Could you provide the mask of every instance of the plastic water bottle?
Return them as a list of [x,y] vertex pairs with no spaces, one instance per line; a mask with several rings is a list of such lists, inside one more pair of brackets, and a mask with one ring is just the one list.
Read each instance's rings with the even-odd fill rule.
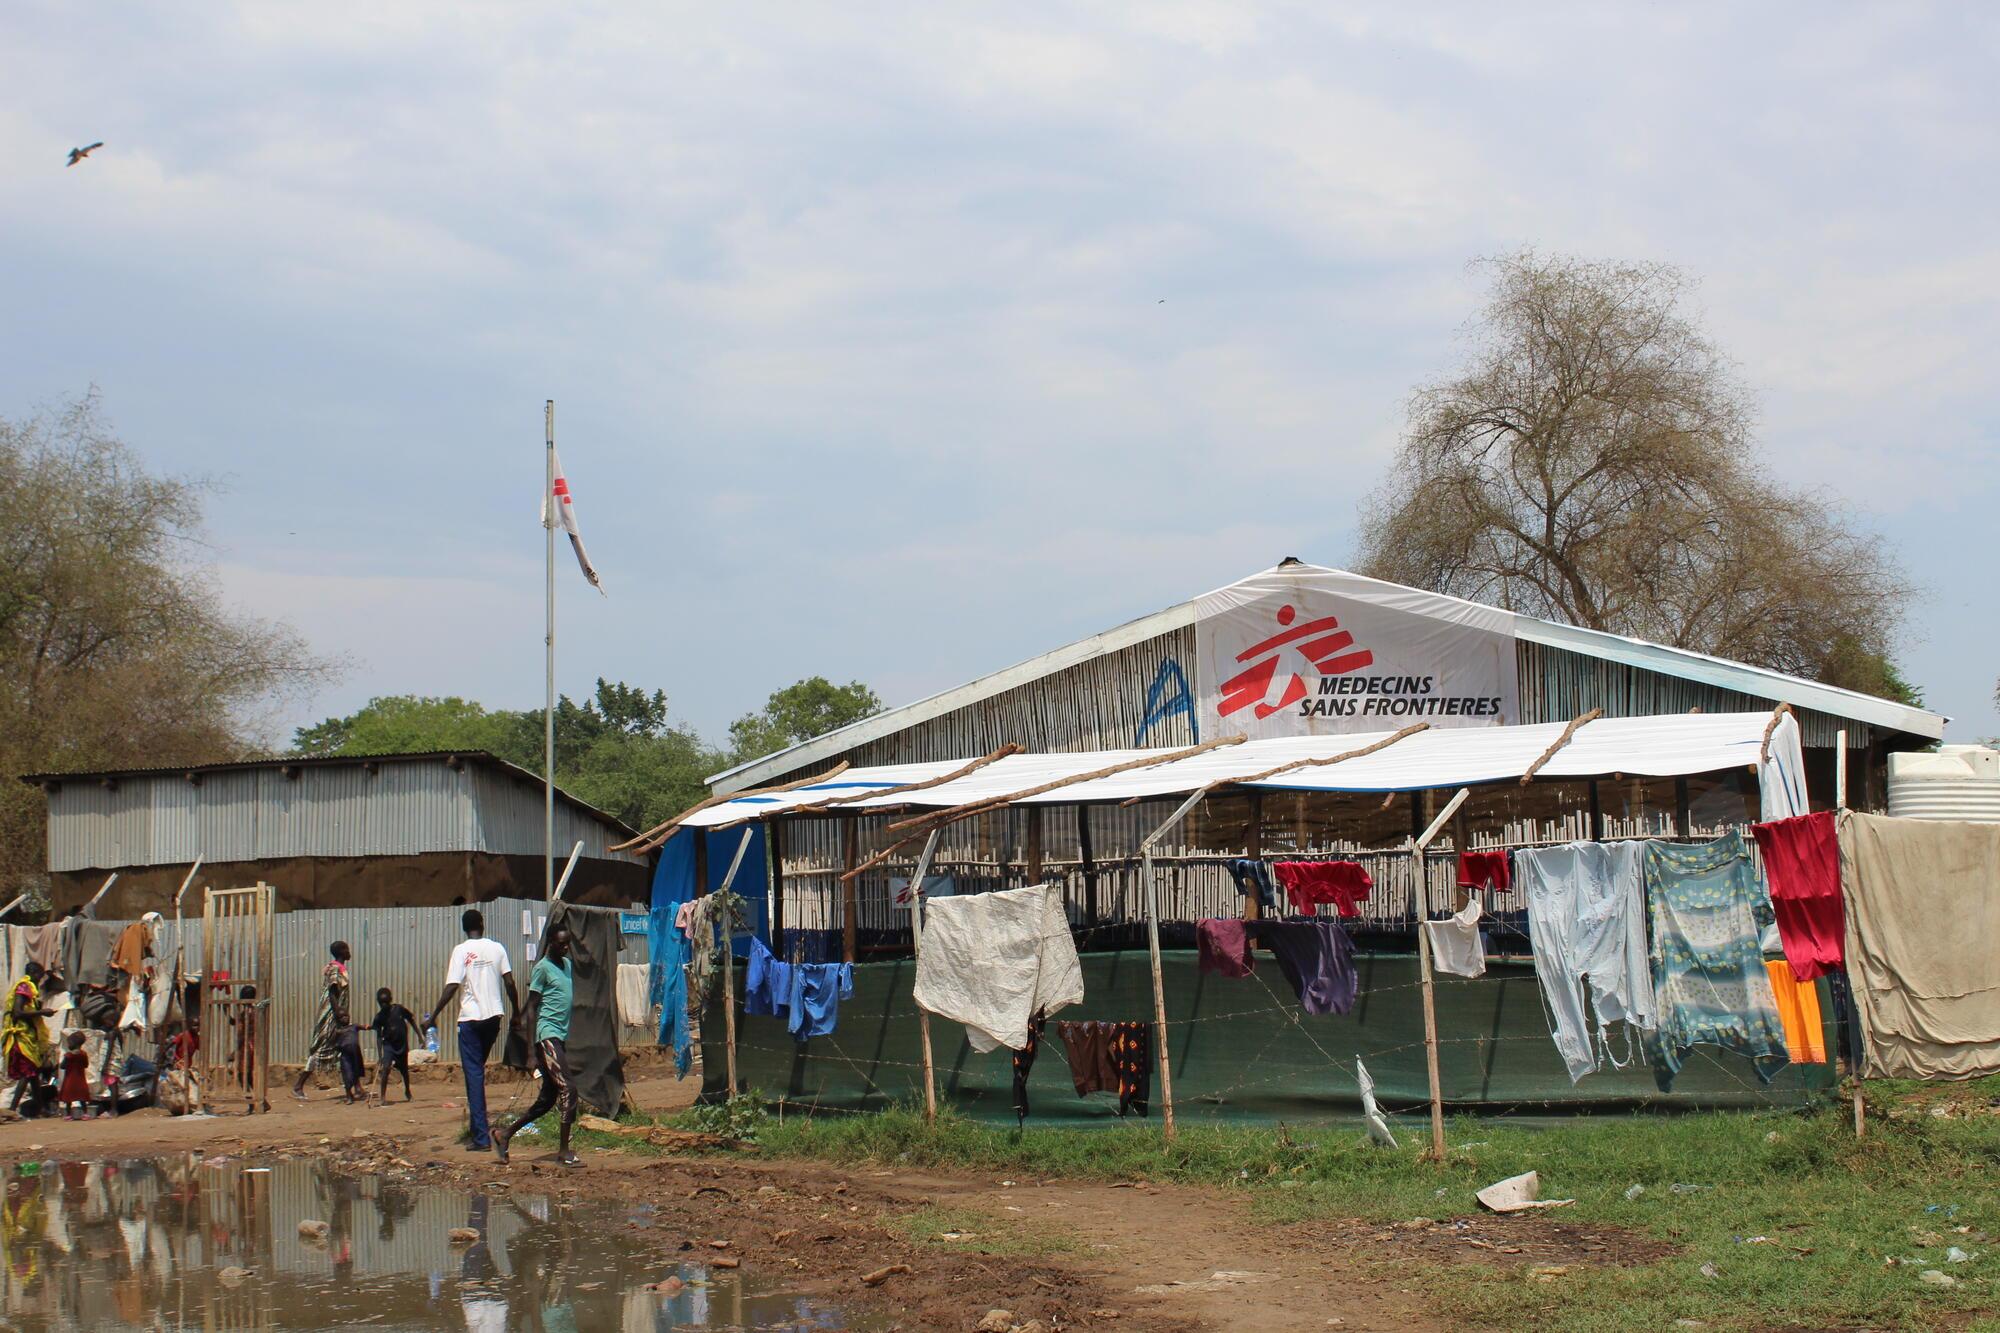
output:
[[439,1052],[440,1048],[437,1028],[433,1025],[426,1028],[425,1041],[426,1048],[431,1055],[436,1056]]

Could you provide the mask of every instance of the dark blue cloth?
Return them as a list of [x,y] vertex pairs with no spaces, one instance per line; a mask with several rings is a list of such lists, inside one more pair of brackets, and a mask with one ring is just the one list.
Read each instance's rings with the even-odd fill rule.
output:
[[788,1028],[798,1040],[833,1034],[837,1023],[838,1000],[853,997],[853,970],[850,964],[800,964],[792,965]]
[[648,1001],[660,1008],[660,1023],[656,1044],[673,1047],[677,1076],[685,1076],[691,1066],[692,1040],[688,1012],[685,966],[688,956],[687,939],[674,923],[677,911],[694,893],[693,853],[695,832],[689,829],[676,830],[663,845],[655,870],[648,926],[649,956]]
[[792,964],[775,957],[761,941],[753,941],[746,971],[744,1013],[782,1018],[793,1036],[802,1042],[810,1037],[831,1035],[837,1024],[838,1000],[853,996],[853,970],[849,964]]
[[1263,907],[1276,910],[1279,906],[1278,892],[1271,870],[1265,862],[1256,859],[1238,858],[1228,862],[1226,868],[1235,881],[1240,895],[1247,896],[1254,894]]
[[1296,918],[1278,921],[1267,920],[1251,923],[1258,942],[1271,950],[1307,1015],[1348,1014],[1358,995],[1359,975],[1354,965],[1352,941],[1343,928],[1331,918]]
[[792,966],[775,957],[760,940],[752,940],[746,969],[744,1011],[746,1015],[785,1017],[791,1003],[793,991]]
[[490,1147],[490,1131],[486,1101],[485,1066],[500,1032],[501,1018],[495,1017],[470,1022],[461,1020],[457,1026],[459,1051],[466,1093],[471,1143],[476,1148]]

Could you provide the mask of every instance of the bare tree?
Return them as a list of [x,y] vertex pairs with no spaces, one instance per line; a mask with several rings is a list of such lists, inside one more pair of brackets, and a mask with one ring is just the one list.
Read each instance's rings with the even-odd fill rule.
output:
[[1485,262],[1493,277],[1490,300],[1474,325],[1477,349],[1464,371],[1414,393],[1406,438],[1389,477],[1365,504],[1360,568],[1366,573],[1580,625],[1680,646],[1893,697],[1911,697],[1888,656],[1910,587],[1883,543],[1821,492],[1787,486],[1766,475],[1755,454],[1750,397],[1731,367],[1686,312],[1690,282],[1671,266],[1592,263],[1525,252]]
[[41,796],[12,779],[29,771],[194,763],[241,757],[260,748],[272,704],[321,682],[333,668],[287,627],[234,614],[221,602],[200,541],[202,483],[153,475],[103,426],[94,392],[56,412],[0,424],[0,892],[41,868],[43,837]]

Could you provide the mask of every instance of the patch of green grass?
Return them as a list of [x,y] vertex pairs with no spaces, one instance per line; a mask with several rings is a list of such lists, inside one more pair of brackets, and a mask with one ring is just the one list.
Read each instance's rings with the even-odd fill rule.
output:
[[[1093,1179],[1176,1181],[1247,1190],[1258,1217],[1273,1222],[1344,1216],[1381,1221],[1474,1214],[1476,1188],[1522,1171],[1539,1170],[1545,1197],[1576,1199],[1557,1220],[1625,1227],[1676,1246],[1667,1258],[1643,1264],[1576,1265],[1547,1283],[1530,1279],[1522,1265],[1430,1264],[1416,1274],[1442,1313],[1464,1324],[1581,1329],[1674,1327],[1674,1319],[1700,1319],[1710,1327],[1953,1326],[2000,1315],[2000,1117],[1881,1114],[1889,1100],[1870,1090],[1877,1109],[1865,1140],[1854,1140],[1848,1110],[1583,1118],[1536,1128],[1469,1118],[1452,1122],[1445,1163],[1423,1160],[1416,1131],[1395,1151],[1373,1147],[1353,1125],[1265,1129],[1189,1125],[1168,1145],[1156,1125],[1015,1130],[944,1115],[933,1125],[911,1110],[765,1123],[758,1135],[767,1155],[923,1169]],[[1922,1285],[1917,1274],[1930,1267],[1959,1280],[1949,1289]],[[1976,1256],[1962,1265],[1945,1261],[1952,1244]]]
[[1081,1249],[1078,1238],[1059,1227],[1051,1227],[1044,1219],[1031,1225],[1022,1219],[1011,1219],[978,1210],[930,1206],[894,1219],[891,1225],[914,1241],[959,1253],[973,1253],[997,1257],[1044,1258]]

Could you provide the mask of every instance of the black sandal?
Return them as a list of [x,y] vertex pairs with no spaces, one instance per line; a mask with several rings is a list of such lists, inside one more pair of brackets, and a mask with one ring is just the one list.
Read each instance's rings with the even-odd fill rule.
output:
[[579,1168],[584,1165],[581,1159],[573,1150],[560,1155],[557,1159],[558,1164],[570,1168]]

